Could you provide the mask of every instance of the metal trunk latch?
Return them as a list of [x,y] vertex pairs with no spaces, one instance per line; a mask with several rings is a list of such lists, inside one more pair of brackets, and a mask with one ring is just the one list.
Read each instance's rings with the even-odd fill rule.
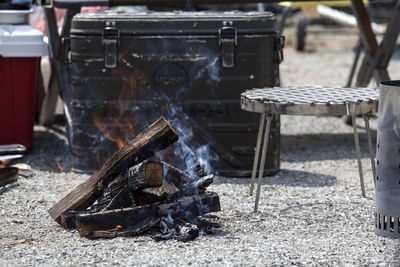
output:
[[219,29],[219,45],[222,46],[222,66],[226,68],[230,68],[234,67],[234,47],[237,46],[237,28],[233,27],[232,25],[233,25],[232,21],[224,21],[223,23],[223,27]]
[[108,68],[115,68],[117,65],[117,49],[119,45],[120,32],[118,28],[114,27],[117,25],[116,24],[113,20],[113,22],[107,21],[106,26],[103,31],[103,35],[102,44],[104,48],[104,57],[105,67]]
[[278,57],[279,63],[283,61],[284,57],[283,54],[283,50],[285,43],[285,37],[280,35],[276,37],[275,50],[278,51]]

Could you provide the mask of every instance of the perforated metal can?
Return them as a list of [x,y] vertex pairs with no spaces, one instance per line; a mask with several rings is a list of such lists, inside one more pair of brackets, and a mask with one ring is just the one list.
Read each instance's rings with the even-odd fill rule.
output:
[[376,182],[375,201],[375,233],[378,235],[391,238],[400,238],[400,81],[388,81],[380,83],[380,90],[378,116],[377,154]]

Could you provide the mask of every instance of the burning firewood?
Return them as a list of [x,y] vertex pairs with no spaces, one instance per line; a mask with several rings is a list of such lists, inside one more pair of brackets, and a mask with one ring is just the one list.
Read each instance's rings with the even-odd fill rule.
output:
[[126,179],[129,187],[133,190],[135,190],[141,187],[156,186],[161,186],[163,179],[163,167],[162,163],[158,162],[143,162],[130,168],[129,168],[125,175],[125,179]]
[[220,211],[219,196],[213,192],[207,192],[206,188],[213,182],[213,174],[207,175],[203,168],[198,164],[189,168],[185,172],[165,162],[147,160],[157,151],[165,148],[177,139],[175,131],[164,119],[160,119],[118,152],[95,174],[65,197],[49,210],[50,215],[66,229],[76,228],[81,236],[91,238],[111,238],[119,236],[134,236],[146,232],[153,233],[153,239],[160,240],[173,238],[182,241],[188,241],[197,237],[200,232],[210,233],[217,225],[207,221],[202,216],[207,213]]
[[[81,236],[94,238],[95,237],[113,237],[123,235],[137,235],[149,229],[161,220],[167,218],[172,223],[177,219],[176,227],[180,228],[179,225],[185,221],[186,225],[196,217],[209,212],[215,212],[220,211],[219,197],[216,193],[210,192],[197,196],[183,197],[171,202],[164,202],[130,208],[104,211],[93,213],[85,213],[76,215],[76,227]],[[98,233],[108,229],[115,229],[113,234]],[[117,224],[121,227],[116,229]],[[177,234],[177,230],[173,233]]]
[[90,206],[96,199],[99,193],[96,186],[99,181],[105,180],[119,174],[122,170],[126,170],[130,166],[137,164],[148,158],[152,157],[154,153],[167,147],[173,143],[178,139],[176,132],[168,122],[163,118],[161,118],[152,124],[143,132],[139,134],[129,143],[120,150],[115,153],[101,168],[86,181],[80,185],[61,200],[49,210],[49,213],[53,219],[60,223],[61,215],[63,212],[71,210],[83,210]]
[[207,174],[202,166],[198,163],[194,165],[189,167],[189,168],[185,170],[185,172],[193,177],[198,178],[206,176]]

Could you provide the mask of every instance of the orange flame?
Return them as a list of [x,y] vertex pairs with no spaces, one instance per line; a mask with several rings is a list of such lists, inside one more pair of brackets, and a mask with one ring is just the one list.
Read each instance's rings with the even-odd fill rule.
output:
[[121,225],[117,225],[115,228],[109,229],[104,230],[104,231],[109,232],[117,231],[121,229],[123,227]]
[[122,76],[124,82],[117,100],[117,105],[106,105],[107,110],[103,113],[108,115],[101,115],[103,116],[94,115],[93,119],[96,126],[105,137],[109,140],[116,143],[119,149],[123,147],[127,144],[129,139],[135,136],[136,113],[131,110],[132,107],[129,104],[130,101],[136,98],[136,93],[137,79],[136,75],[131,72],[131,69],[127,70],[123,69],[115,69],[112,73],[113,76]]
[[61,164],[59,164],[61,163],[57,161],[56,163],[58,168],[62,173],[64,170]]
[[120,149],[126,145],[128,141],[128,137],[130,137],[134,136],[134,132],[133,127],[128,124],[128,128],[127,126],[123,124],[125,120],[122,120],[122,123],[112,121],[110,126],[106,124],[110,124],[109,122],[105,121],[99,117],[95,115],[94,118],[94,122],[96,126],[103,134],[107,139],[111,141],[116,143],[119,149]]

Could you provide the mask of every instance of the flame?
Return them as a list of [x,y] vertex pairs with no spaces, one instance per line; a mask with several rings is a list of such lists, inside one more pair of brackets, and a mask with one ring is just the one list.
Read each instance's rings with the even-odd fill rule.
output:
[[123,227],[121,225],[117,225],[115,228],[109,229],[104,230],[104,231],[109,232],[117,231],[121,229]]
[[119,149],[123,149],[121,148],[124,147],[126,143],[124,143],[122,139],[118,138],[114,141],[117,143]]
[[121,76],[125,81],[121,89],[121,93],[118,95],[117,104],[105,105],[105,110],[101,112],[108,115],[93,115],[94,124],[107,139],[115,143],[118,147],[119,150],[126,145],[130,139],[134,138],[136,134],[135,128],[136,120],[136,115],[132,108],[135,108],[129,105],[129,101],[136,98],[136,92],[137,80],[136,75],[121,68],[119,71],[113,70],[112,75],[115,76]]
[[57,161],[56,163],[58,168],[62,173],[64,170],[60,162]]

